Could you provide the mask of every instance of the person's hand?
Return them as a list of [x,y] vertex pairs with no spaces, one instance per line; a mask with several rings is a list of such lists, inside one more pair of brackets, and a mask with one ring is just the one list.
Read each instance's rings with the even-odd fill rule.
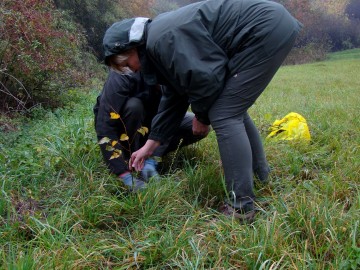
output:
[[210,129],[209,125],[204,124],[197,120],[195,116],[193,119],[192,126],[193,134],[196,135],[204,136],[205,137],[209,133]]
[[144,165],[144,161],[151,155],[149,155],[147,150],[143,147],[137,151],[132,154],[131,157],[129,161],[129,168],[130,170],[134,169],[137,171],[141,171]]
[[147,141],[144,146],[132,154],[130,159],[129,162],[129,168],[130,170],[134,169],[137,171],[141,171],[144,165],[144,162],[153,152],[160,144],[160,142],[152,140],[147,140]]

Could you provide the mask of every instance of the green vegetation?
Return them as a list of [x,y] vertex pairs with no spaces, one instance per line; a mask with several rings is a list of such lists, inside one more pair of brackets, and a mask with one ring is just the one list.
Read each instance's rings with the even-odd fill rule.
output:
[[85,85],[95,74],[102,73],[94,55],[85,50],[86,45],[85,37],[74,22],[66,18],[65,14],[59,10],[54,9],[53,1],[27,0],[21,1],[5,0],[0,2],[0,111],[10,113],[14,111],[20,111],[24,112],[31,107],[40,105],[54,108],[62,106],[62,98],[70,87]]
[[70,90],[68,107],[50,113],[41,109],[33,110],[33,120],[10,124],[0,134],[0,269],[300,269],[357,269],[360,265],[360,149],[359,88],[360,50],[352,50],[353,58],[336,56],[336,60],[303,65],[282,67],[266,91],[250,111],[264,139],[272,122],[293,111],[301,114],[307,119],[313,141],[308,145],[285,142],[266,141],[265,146],[272,169],[272,178],[269,185],[256,187],[257,196],[271,201],[267,207],[263,205],[253,225],[240,225],[234,220],[222,216],[215,211],[224,194],[220,162],[214,133],[197,145],[182,150],[165,160],[164,179],[159,183],[154,183],[145,191],[136,195],[127,193],[116,177],[109,175],[102,162],[93,127],[92,107],[102,82],[87,94],[82,91]]
[[328,55],[327,59],[329,60],[333,60],[350,59],[348,60],[355,59],[360,59],[360,49],[351,49],[353,50],[338,51],[340,52],[333,53]]

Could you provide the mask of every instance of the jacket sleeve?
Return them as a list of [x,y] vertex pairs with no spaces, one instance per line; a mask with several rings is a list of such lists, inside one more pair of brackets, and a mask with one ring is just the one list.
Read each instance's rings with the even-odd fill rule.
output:
[[228,59],[225,53],[213,40],[210,34],[200,20],[193,20],[186,24],[176,28],[172,28],[155,40],[149,51],[152,59],[154,63],[159,70],[167,79],[177,91],[188,95],[192,110],[195,114],[198,120],[209,125],[208,115],[208,111],[213,103],[221,92],[223,88],[226,74]]
[[187,95],[181,95],[177,93],[174,89],[163,87],[162,96],[157,114],[152,121],[151,130],[148,138],[154,140],[162,142],[166,141],[168,139],[175,134],[180,126],[189,106],[188,99]]

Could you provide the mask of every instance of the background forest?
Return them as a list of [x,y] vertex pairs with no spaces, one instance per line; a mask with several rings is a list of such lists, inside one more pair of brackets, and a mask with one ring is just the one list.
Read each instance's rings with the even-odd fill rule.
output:
[[[105,70],[101,63],[103,57],[102,52],[102,38],[105,30],[114,22],[128,17],[141,16],[153,17],[160,13],[197,1],[184,0],[46,0],[2,0],[0,5],[0,110],[12,114],[20,111],[24,113],[37,106],[55,108],[60,106],[66,102],[67,92],[73,88],[88,84],[95,78],[102,78]],[[303,23],[305,27],[297,41],[296,45],[285,64],[297,64],[322,60],[326,57],[326,53],[360,47],[360,0],[276,0],[287,7],[295,17]]]

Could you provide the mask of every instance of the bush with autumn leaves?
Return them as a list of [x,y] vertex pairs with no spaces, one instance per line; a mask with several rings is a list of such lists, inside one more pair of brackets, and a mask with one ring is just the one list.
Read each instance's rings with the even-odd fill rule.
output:
[[76,24],[64,17],[62,12],[55,9],[52,1],[46,0],[2,0],[0,6],[0,101],[0,107],[6,111],[23,110],[40,103],[47,107],[53,107],[58,106],[62,95],[66,89],[84,84],[89,76],[88,67],[93,57],[83,51],[85,40]]

